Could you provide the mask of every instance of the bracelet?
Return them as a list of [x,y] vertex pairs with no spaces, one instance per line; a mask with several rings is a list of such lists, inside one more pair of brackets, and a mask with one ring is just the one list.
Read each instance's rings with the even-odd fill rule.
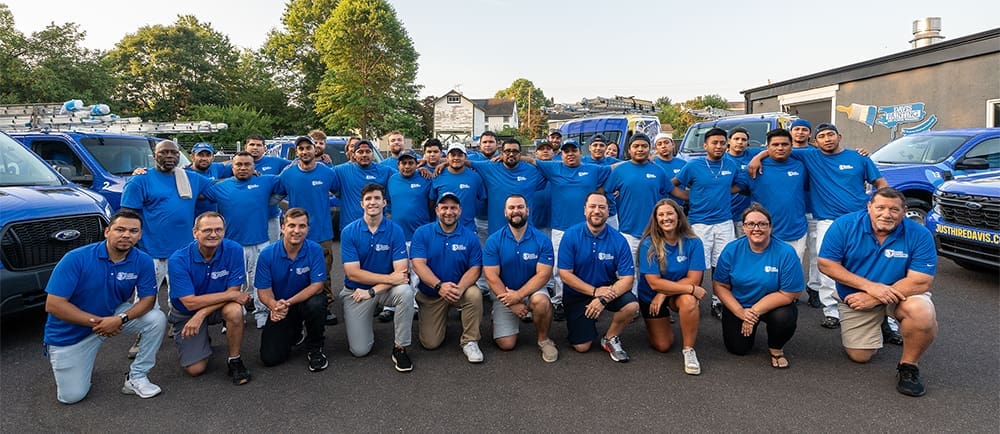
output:
[[696,288],[694,284],[692,284],[692,289],[690,295],[694,295],[695,294],[695,290]]

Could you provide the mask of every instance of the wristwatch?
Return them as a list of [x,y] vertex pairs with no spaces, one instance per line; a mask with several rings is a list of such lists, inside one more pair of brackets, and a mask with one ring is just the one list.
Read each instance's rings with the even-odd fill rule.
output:
[[130,320],[127,313],[123,312],[123,313],[118,314],[118,316],[121,320],[123,325],[125,324]]
[[368,288],[368,290],[367,290],[370,297],[373,298],[375,297],[375,292],[374,288]]

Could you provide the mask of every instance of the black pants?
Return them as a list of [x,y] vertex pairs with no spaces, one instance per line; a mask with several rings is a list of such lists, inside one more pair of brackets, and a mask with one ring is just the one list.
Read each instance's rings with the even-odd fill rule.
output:
[[739,355],[747,355],[753,348],[757,328],[762,322],[766,324],[768,348],[781,349],[792,337],[796,329],[798,312],[794,302],[788,305],[782,306],[762,315],[749,336],[743,336],[741,332],[743,320],[735,315],[723,306],[722,323],[724,343],[727,350],[731,353]]
[[282,363],[288,359],[292,348],[301,336],[302,326],[304,321],[307,334],[305,345],[308,351],[312,351],[322,349],[324,342],[326,307],[327,303],[324,295],[321,291],[304,302],[291,306],[286,317],[280,321],[274,322],[269,317],[262,331],[260,345],[260,353],[262,364],[266,366],[274,366]]

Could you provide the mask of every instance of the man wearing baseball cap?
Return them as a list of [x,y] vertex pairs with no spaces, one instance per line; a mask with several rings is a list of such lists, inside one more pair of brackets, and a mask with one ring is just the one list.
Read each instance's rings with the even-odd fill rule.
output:
[[[214,162],[215,149],[211,143],[205,142],[199,142],[193,146],[189,155],[192,163],[184,169],[201,175],[209,179],[210,181],[215,182],[232,176],[232,170],[224,164]],[[217,211],[217,206],[216,202],[209,200],[199,200],[196,205],[195,215],[197,216],[208,211]]]
[[477,224],[475,220],[475,211],[478,204],[486,201],[486,193],[482,179],[478,174],[466,168],[467,154],[465,146],[460,143],[453,143],[448,146],[446,153],[446,167],[438,176],[433,179],[431,197],[436,200],[445,192],[450,192],[458,197],[462,207],[466,211],[460,214],[460,224],[476,234]]

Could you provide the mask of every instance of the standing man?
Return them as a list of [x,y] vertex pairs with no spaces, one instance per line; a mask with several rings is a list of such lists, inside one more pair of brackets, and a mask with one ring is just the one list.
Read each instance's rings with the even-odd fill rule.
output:
[[480,176],[466,167],[467,156],[465,146],[459,143],[453,143],[448,147],[445,170],[433,179],[431,198],[437,201],[447,191],[459,198],[462,209],[471,211],[466,213],[460,213],[460,224],[476,234],[477,230],[477,224],[473,210],[476,210],[479,205],[486,202],[486,191]]
[[575,225],[566,231],[559,249],[558,269],[565,289],[563,299],[567,316],[568,336],[570,343],[577,352],[588,352],[597,335],[596,320],[605,309],[614,312],[609,328],[601,339],[601,346],[615,362],[626,362],[630,359],[621,342],[620,334],[638,312],[639,306],[636,297],[632,292],[635,272],[635,262],[625,238],[617,231],[607,225],[608,211],[608,201],[603,193],[593,192],[587,196],[584,211],[586,222]]
[[186,373],[193,377],[201,375],[207,369],[208,359],[212,355],[208,326],[225,322],[228,350],[228,374],[236,385],[247,384],[251,379],[251,375],[241,359],[244,305],[252,301],[249,295],[241,290],[245,277],[242,247],[238,243],[224,238],[226,230],[225,221],[219,213],[210,211],[197,216],[192,232],[196,240],[175,252],[170,258],[170,279],[172,283],[170,294],[171,307],[169,320],[174,330],[174,339],[179,355],[180,363]]
[[[866,182],[878,189],[889,186],[872,161],[856,152],[844,149],[840,144],[842,137],[834,124],[824,123],[816,127],[816,147],[796,148],[792,149],[792,158],[801,161],[808,172],[809,190],[808,195],[817,224],[817,244],[821,251],[824,237],[834,220],[844,215],[865,209],[868,198],[866,191]],[[822,303],[825,317],[820,325],[826,328],[835,329],[840,327],[839,320],[840,315],[835,297],[835,282],[824,274],[820,274],[822,286],[819,290],[819,296]],[[760,160],[768,156],[766,151],[753,158],[752,166],[748,166],[749,173],[754,176],[759,172]]]
[[[677,175],[687,162],[679,158],[675,158],[675,144],[670,136],[665,133],[658,133],[654,139],[655,156],[651,160],[662,169],[668,178],[672,180]],[[671,199],[678,203],[681,207],[686,208],[686,201],[671,194]]]
[[383,216],[383,210],[386,206],[384,186],[372,183],[365,186],[361,192],[364,216],[348,225],[342,233],[341,244],[341,256],[345,273],[344,288],[340,294],[344,308],[345,322],[350,350],[355,357],[363,357],[370,352],[374,344],[373,315],[378,304],[394,307],[400,313],[394,317],[395,335],[392,358],[396,371],[409,372],[414,368],[405,351],[411,342],[414,297],[413,290],[409,283],[409,271],[405,238],[401,227]]
[[482,177],[487,196],[497,199],[488,202],[488,233],[491,234],[504,227],[506,222],[504,202],[499,198],[505,198],[513,194],[518,194],[524,197],[533,197],[534,193],[544,188],[546,183],[544,178],[533,165],[520,162],[521,152],[521,143],[515,139],[506,139],[502,145],[501,162],[485,161],[470,161],[473,168]]
[[[184,169],[193,172],[203,176],[213,183],[228,177],[232,176],[232,172],[225,164],[214,162],[215,150],[211,143],[205,142],[199,142],[193,146],[190,153],[191,164]],[[217,203],[209,199],[197,201],[195,212],[196,216],[208,211],[217,211]]]
[[[688,200],[690,206],[688,218],[695,233],[703,243],[706,267],[714,270],[724,247],[735,238],[735,230],[731,212],[731,194],[740,190],[735,184],[739,166],[735,161],[724,157],[727,146],[727,132],[720,128],[713,128],[705,133],[703,145],[706,151],[705,157],[691,159],[672,180],[674,187],[671,194]],[[713,293],[711,311],[712,315],[721,320],[723,311],[721,301]]]
[[[821,280],[816,257],[818,252],[816,226],[816,221],[813,216],[811,203],[807,193],[805,199],[806,204],[808,228],[807,239],[807,262],[808,268],[807,285],[808,305],[813,308],[822,308],[824,304],[820,301],[818,291],[821,286]],[[808,120],[799,118],[792,122],[789,130],[792,138],[792,148],[806,148],[811,146],[810,141],[813,127]]]
[[847,214],[836,219],[826,232],[818,259],[820,270],[836,282],[838,306],[841,316],[841,334],[845,350],[852,361],[865,364],[883,346],[880,328],[885,314],[898,320],[903,338],[902,354],[897,368],[898,376],[897,391],[908,396],[921,396],[926,392],[919,375],[918,360],[932,343],[938,331],[935,308],[929,291],[936,271],[937,257],[932,236],[925,227],[906,218],[905,197],[894,188],[880,188],[870,199],[865,210]]
[[475,284],[480,275],[482,260],[482,251],[474,231],[459,223],[462,209],[459,197],[450,192],[444,192],[438,199],[436,209],[438,220],[418,228],[414,234],[411,246],[411,255],[414,271],[420,278],[416,300],[420,308],[419,337],[422,346],[429,350],[438,349],[445,337],[445,326],[449,308],[454,306],[461,309],[462,335],[460,342],[463,352],[470,363],[482,363],[483,355],[478,345],[480,337],[480,323],[483,315],[482,294]]
[[[295,146],[298,158],[295,164],[285,169],[279,177],[278,195],[287,195],[289,208],[302,208],[307,211],[306,215],[309,219],[308,230],[302,234],[307,235],[308,239],[320,245],[325,265],[323,275],[327,277],[332,263],[333,240],[334,236],[329,205],[330,192],[341,192],[341,180],[333,170],[317,164],[315,146],[309,137],[302,136],[296,139]],[[323,285],[323,292],[327,300],[327,308],[326,321],[327,325],[335,325],[338,321],[336,315],[331,311],[334,299],[331,288],[331,283],[328,279]]]
[[361,190],[366,184],[374,183],[386,187],[391,176],[395,173],[395,169],[391,169],[383,165],[373,164],[376,149],[369,140],[360,140],[355,146],[354,153],[355,161],[334,167],[339,183],[339,196],[341,200],[339,230],[341,231],[350,223],[362,217],[363,213],[361,206]]
[[[263,137],[259,135],[249,135],[246,139],[245,149],[253,158],[253,170],[262,175],[279,175],[284,168],[290,165],[290,161],[280,157],[265,155],[266,149],[265,143]],[[277,240],[280,234],[280,211],[277,205],[269,205],[268,212],[267,231],[269,242],[273,242]],[[249,279],[247,283],[252,284],[253,279]]]
[[[618,206],[619,230],[628,242],[633,262],[638,252],[641,237],[656,202],[670,192],[668,177],[659,166],[649,161],[650,153],[650,138],[644,134],[636,133],[631,138],[629,144],[630,160],[613,167],[603,190],[613,195]],[[634,280],[633,294],[639,284]]]
[[388,138],[388,145],[389,155],[380,164],[392,170],[393,172],[397,170],[397,165],[399,157],[405,152],[413,152],[405,147],[405,138],[402,132],[395,130],[389,133]]
[[[499,156],[498,148],[499,142],[495,133],[491,131],[484,131],[480,137],[479,144],[479,151],[468,154],[468,161],[490,161]],[[484,197],[483,200],[475,204],[476,208],[471,208],[465,207],[466,210],[475,210],[475,216],[476,232],[482,246],[490,232],[488,220],[488,197]],[[463,201],[463,207],[466,202]]]
[[323,350],[325,338],[324,317],[327,311],[327,300],[322,294],[324,283],[329,282],[323,251],[319,244],[306,238],[310,228],[308,211],[301,208],[289,208],[283,218],[282,239],[267,246],[261,253],[258,261],[255,282],[261,302],[270,310],[269,318],[262,331],[260,341],[261,362],[266,366],[273,366],[283,363],[290,356],[292,347],[302,340],[303,325],[306,333],[304,341],[308,354],[308,369],[312,372],[321,371],[329,365]]
[[501,350],[512,350],[516,345],[520,319],[524,319],[530,313],[537,332],[537,343],[545,362],[555,362],[558,358],[558,350],[548,334],[552,320],[552,304],[546,286],[551,277],[554,257],[551,241],[543,233],[528,223],[529,213],[527,202],[523,196],[513,193],[505,200],[505,214],[508,224],[488,237],[483,253],[483,271],[489,284],[493,301],[493,339]]
[[[548,236],[551,232],[552,196],[552,184],[547,182],[544,188],[537,190],[532,197],[532,202],[534,206],[531,210],[531,224],[536,228],[540,230]],[[539,161],[551,161],[556,151],[552,142],[546,140],[541,142],[536,146],[535,159]]]
[[234,155],[232,162],[233,177],[214,185],[206,191],[205,196],[219,203],[219,212],[228,223],[225,233],[225,237],[234,241],[242,246],[245,274],[244,290],[254,299],[254,314],[257,329],[264,327],[268,314],[265,306],[260,302],[253,284],[255,278],[256,264],[261,250],[269,244],[268,223],[270,210],[269,205],[272,195],[278,189],[279,177],[272,175],[255,175],[254,159],[250,153],[241,151]]
[[316,161],[328,167],[330,167],[332,163],[332,159],[329,155],[325,153],[327,135],[322,130],[314,129],[308,133],[308,137],[311,138],[316,149],[315,156]]
[[604,138],[601,134],[595,134],[591,139],[588,148],[589,152],[588,155],[582,157],[582,162],[588,164],[607,165],[611,165],[620,161],[618,158],[606,156],[607,144]]
[[[760,150],[748,151],[749,139],[749,132],[742,127],[738,127],[729,132],[728,149],[724,157],[730,159],[736,164],[738,169],[735,173],[737,175],[742,172],[746,172],[746,167],[749,162]],[[743,211],[751,205],[750,197],[746,194],[732,193],[730,206],[731,208],[731,219],[734,223],[735,237],[739,237],[745,234],[742,223],[743,217]]]
[[[149,381],[147,375],[154,366],[156,354],[163,339],[166,323],[165,315],[153,306],[157,292],[153,259],[145,252],[133,248],[142,236],[142,221],[138,214],[129,210],[121,210],[113,216],[104,232],[105,240],[72,250],[61,259],[53,271],[46,287],[47,296],[45,309],[48,314],[44,332],[45,349],[54,373],[58,400],[65,404],[72,404],[84,399],[90,390],[95,358],[102,342],[121,333],[147,335],[140,343],[138,352],[123,385],[122,393],[135,394],[142,398],[150,398],[160,393],[162,389]],[[128,302],[134,292],[139,298],[135,304]]]
[[[387,190],[389,203],[393,204],[394,208],[390,216],[391,220],[402,228],[405,240],[407,257],[408,256],[413,233],[419,227],[433,221],[433,202],[430,198],[432,189],[432,181],[416,174],[417,160],[411,152],[405,152],[400,155],[398,162],[398,173],[390,177]],[[393,320],[396,309],[392,306],[385,306],[378,316],[379,322],[388,322]],[[419,280],[415,273],[410,273],[410,288],[417,286]],[[440,154],[439,143],[436,152]],[[425,147],[425,150],[435,148]]]
[[437,167],[442,162],[443,154],[442,144],[440,140],[433,138],[428,140],[424,143],[423,150],[423,158],[425,165],[433,169]]

